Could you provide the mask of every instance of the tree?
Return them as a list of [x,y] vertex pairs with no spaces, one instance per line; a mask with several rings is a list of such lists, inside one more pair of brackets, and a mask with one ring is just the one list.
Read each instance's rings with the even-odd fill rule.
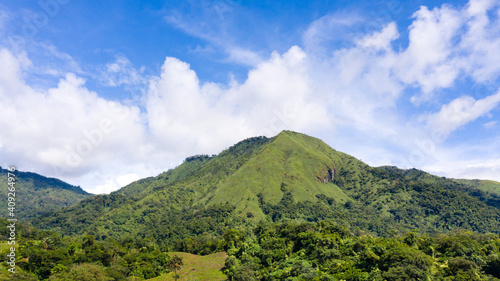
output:
[[59,275],[51,276],[51,280],[75,281],[110,281],[114,279],[106,275],[106,273],[104,268],[100,266],[88,263],[84,263],[79,265],[75,265],[70,269],[68,273],[63,273]]
[[169,266],[169,267],[173,272],[174,270],[174,279],[177,280],[181,277],[180,276],[178,273],[183,264],[183,262],[182,258],[176,255],[174,255],[170,261]]

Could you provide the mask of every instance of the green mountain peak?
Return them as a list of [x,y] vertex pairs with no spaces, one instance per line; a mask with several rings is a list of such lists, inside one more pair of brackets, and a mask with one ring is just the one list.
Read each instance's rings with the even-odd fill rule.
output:
[[318,201],[316,195],[322,194],[333,198],[340,203],[350,200],[333,182],[336,170],[342,166],[343,155],[333,150],[320,140],[306,135],[289,131],[282,131],[269,142],[257,153],[249,159],[233,174],[224,181],[216,191],[209,204],[219,204],[228,203],[237,207],[235,212],[244,214],[251,213],[258,218],[263,217],[263,212],[259,206],[259,202],[278,204],[286,193],[290,193],[296,202],[305,201]]

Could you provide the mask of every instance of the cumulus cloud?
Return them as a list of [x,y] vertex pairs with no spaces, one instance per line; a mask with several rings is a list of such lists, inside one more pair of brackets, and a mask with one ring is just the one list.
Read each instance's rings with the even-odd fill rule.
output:
[[51,88],[43,92],[38,91],[28,86],[22,78],[22,70],[31,64],[26,56],[14,56],[9,50],[1,49],[0,54],[1,65],[0,70],[0,106],[5,109],[0,112],[0,127],[3,133],[0,141],[3,146],[0,152],[0,158],[4,161],[49,175],[63,177],[90,172],[102,163],[124,154],[134,158],[137,149],[143,146],[144,128],[140,121],[140,113],[138,108],[125,106],[119,103],[105,100],[84,87],[85,80],[70,73],[58,83],[57,87]]
[[372,34],[369,34],[361,39],[356,43],[360,46],[364,48],[372,48],[375,50],[387,50],[391,48],[391,43],[400,36],[399,35],[395,22],[391,22],[380,32],[376,32]]
[[[174,58],[167,58],[160,77],[151,82],[147,101],[148,123],[152,133],[158,142],[164,143],[172,147],[174,151],[185,152],[179,146],[191,147],[200,152],[207,151],[216,152],[220,147],[221,141],[228,145],[239,139],[256,135],[273,135],[285,128],[292,128],[300,130],[323,123],[326,118],[326,108],[312,95],[305,66],[305,53],[297,47],[292,47],[288,52],[282,55],[274,53],[270,60],[259,65],[249,73],[248,78],[243,84],[234,83],[228,87],[212,83],[206,83],[201,85],[196,74],[187,63]],[[182,143],[178,140],[182,135]]]
[[497,78],[500,73],[500,54],[498,51],[500,48],[500,15],[498,12],[492,16],[489,14],[492,10],[500,8],[499,2],[491,1],[475,0],[477,1],[470,1],[464,13],[467,18],[466,27],[466,32],[463,36],[459,46],[468,54],[467,65],[466,69],[471,72],[475,80],[481,83]]
[[[356,45],[350,48],[343,48],[335,52],[329,59],[319,63],[313,61],[310,70],[315,78],[316,91],[320,92],[329,103],[330,118],[335,119],[337,124],[349,127],[354,127],[361,131],[369,134],[375,132],[381,137],[393,133],[394,125],[393,120],[396,116],[394,110],[395,102],[403,92],[402,83],[395,78],[392,70],[397,56],[391,48],[391,42],[399,36],[394,23],[391,23],[380,31],[369,34],[357,40]],[[381,114],[383,112],[388,114]]]
[[409,44],[407,49],[401,53],[398,62],[398,74],[401,80],[408,84],[415,84],[422,88],[424,100],[430,98],[433,89],[449,87],[453,83],[458,74],[460,67],[459,63],[451,57],[454,51],[452,40],[462,24],[462,19],[459,12],[445,5],[440,8],[435,8],[430,11],[427,7],[422,7],[414,15],[415,19],[409,29]]
[[[23,68],[29,68],[31,62],[23,55],[15,56],[6,49],[1,50],[0,59],[4,62],[0,68],[2,107],[9,109],[0,113],[2,131],[11,132],[0,139],[2,160],[50,176],[56,176],[74,183],[80,180],[87,181],[83,185],[88,191],[100,193],[115,190],[130,179],[157,173],[170,167],[188,155],[199,153],[218,153],[222,149],[244,138],[259,135],[273,136],[285,128],[301,131],[327,123],[326,109],[321,101],[313,96],[305,65],[306,55],[299,47],[292,47],[286,54],[274,53],[271,58],[251,71],[247,80],[241,84],[234,82],[229,87],[212,83],[200,84],[198,77],[188,64],[174,58],[167,58],[159,76],[151,78],[145,98],[145,112],[140,112],[139,108],[104,99],[86,88],[84,79],[70,73],[60,80],[57,86],[41,92],[29,87],[22,78]],[[8,97],[13,91],[17,95]]]

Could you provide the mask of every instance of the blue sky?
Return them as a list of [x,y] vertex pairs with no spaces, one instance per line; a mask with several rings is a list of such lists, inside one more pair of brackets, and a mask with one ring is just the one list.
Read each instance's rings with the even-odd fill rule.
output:
[[0,4],[0,104],[0,166],[16,165],[20,169],[60,178],[94,193],[108,193],[136,179],[157,174],[181,163],[186,156],[197,154],[214,154],[244,138],[260,135],[273,136],[285,128],[318,137],[336,149],[350,154],[372,165],[394,165],[404,168],[415,167],[441,176],[500,180],[499,88],[500,68],[500,6],[497,1],[480,0],[468,1],[256,1],[234,0],[206,1],[107,1],[44,0],[40,1],[10,1]]

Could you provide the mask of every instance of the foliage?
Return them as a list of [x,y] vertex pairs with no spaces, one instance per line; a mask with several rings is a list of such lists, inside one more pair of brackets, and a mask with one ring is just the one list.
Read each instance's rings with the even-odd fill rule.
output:
[[[14,185],[16,196],[15,198],[17,202],[15,212],[16,218],[26,221],[49,212],[73,205],[92,195],[83,190],[79,187],[73,186],[55,178],[48,178],[34,173],[14,171],[15,179]],[[6,196],[0,196],[0,205],[7,206],[8,178],[9,171],[0,167],[0,193]],[[0,209],[0,217],[7,217],[7,207]]]
[[85,263],[81,264],[75,265],[67,272],[59,274],[53,276],[48,280],[73,281],[110,281],[115,279],[107,276],[105,270],[100,266],[92,264]]
[[[150,278],[167,272],[170,259],[166,253],[174,250],[205,255],[227,250],[228,254],[224,271],[231,280],[425,280],[432,277],[438,280],[472,280],[489,276],[498,277],[498,235],[500,231],[499,184],[492,182],[455,180],[433,176],[415,169],[403,170],[393,167],[370,167],[355,158],[330,148],[320,140],[285,130],[274,138],[258,137],[244,140],[215,156],[200,155],[189,157],[178,167],[157,176],[137,181],[112,194],[92,196],[71,207],[60,209],[36,218],[32,224],[46,231],[21,226],[23,241],[21,252],[29,258],[22,267],[42,278],[67,275],[77,264],[94,264],[115,280],[126,277]],[[0,236],[7,238],[7,228],[2,228]]]
[[174,272],[174,274],[173,276],[175,280],[177,280],[181,277],[180,276],[178,272],[182,266],[183,265],[183,261],[182,258],[176,255],[174,255],[171,259],[169,263],[169,266],[170,270]]
[[[395,167],[383,167],[373,168],[350,156],[332,149],[320,140],[285,130],[274,138],[256,137],[240,142],[216,156],[199,155],[187,158],[180,166],[152,178],[143,179],[109,195],[92,196],[71,207],[62,209],[37,218],[32,222],[37,227],[57,231],[65,235],[93,235],[98,240],[113,239],[121,241],[128,238],[140,239],[155,238],[162,251],[176,250],[205,255],[222,250],[222,236],[227,229],[250,229],[261,221],[281,222],[291,220],[316,222],[323,220],[333,220],[357,234],[370,234],[388,237],[418,229],[422,232],[431,234],[444,233],[454,229],[466,229],[471,231],[499,233],[500,229],[500,211],[495,204],[497,195],[474,187],[481,183],[459,181],[433,176],[418,170],[402,170]],[[488,182],[488,189],[495,190],[493,182]]]
[[462,231],[457,231],[432,237],[414,232],[391,238],[375,237],[368,235],[354,236],[345,228],[329,221],[322,221],[315,223],[275,223],[257,226],[252,234],[247,235],[244,240],[237,244],[232,243],[231,236],[225,236],[228,254],[223,271],[230,280],[395,280],[499,280],[498,271],[489,271],[496,263],[500,248],[500,236],[492,234],[487,235]]
[[[72,237],[63,237],[57,233],[49,231],[42,231],[24,224],[18,224],[19,230],[19,235],[16,239],[19,246],[17,250],[16,265],[24,272],[30,272],[40,279],[61,280],[124,280],[128,277],[152,278],[169,272],[168,266],[170,259],[166,252],[161,251],[159,246],[154,239],[138,239],[119,241],[109,239],[105,241],[98,241],[91,235]],[[0,218],[0,227],[5,228],[7,221]]]

